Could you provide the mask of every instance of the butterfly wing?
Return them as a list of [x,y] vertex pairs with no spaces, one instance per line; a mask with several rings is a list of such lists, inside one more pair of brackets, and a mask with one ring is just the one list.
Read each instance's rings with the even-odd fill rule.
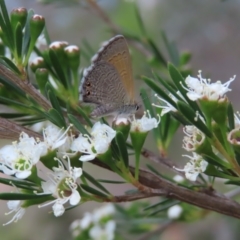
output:
[[104,44],[100,50],[98,52],[92,59],[92,64],[95,64],[102,61],[112,64],[116,69],[120,76],[120,79],[127,93],[128,97],[127,99],[128,103],[133,103],[134,101],[134,83],[132,73],[132,68],[130,56],[128,47],[127,43],[125,39],[122,35],[117,35]]
[[123,105],[126,98],[126,92],[122,82],[121,77],[117,71],[115,67],[108,63],[103,61],[92,65],[84,71],[84,75],[82,80],[82,84],[80,87],[80,93],[83,102],[90,103],[94,103],[98,105],[94,110],[91,115],[95,117],[107,115],[117,112],[119,108]]

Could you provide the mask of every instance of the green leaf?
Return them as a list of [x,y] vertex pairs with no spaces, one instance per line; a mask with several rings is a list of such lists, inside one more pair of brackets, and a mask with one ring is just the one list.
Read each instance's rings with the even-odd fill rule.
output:
[[169,204],[169,202],[175,201],[171,199],[165,199],[163,200],[162,200],[159,202],[148,206],[143,209],[143,211],[146,211],[150,209],[155,208],[159,206]]
[[225,184],[230,185],[235,185],[240,186],[240,179],[239,181],[235,180],[237,181],[229,180],[231,181],[226,181]]
[[46,198],[46,196],[51,196],[51,194],[40,195],[34,194],[30,194],[14,193],[0,193],[0,199],[3,200],[24,200],[37,199]]
[[36,184],[25,180],[13,179],[0,178],[0,183],[11,186],[13,186],[13,185],[17,187],[18,188],[32,190],[37,188]]
[[82,189],[83,189],[88,192],[94,195],[100,196],[101,197],[108,198],[108,196],[101,192],[87,185],[83,184],[81,184]]
[[53,108],[59,113],[61,122],[64,122],[64,125],[61,126],[66,126],[66,123],[64,118],[63,113],[58,100],[51,85],[48,83],[47,82],[46,87],[48,95],[48,99],[49,99]]
[[146,164],[147,168],[151,171],[158,176],[163,177],[163,176],[160,172],[155,169],[157,168],[155,168],[149,164]]
[[29,116],[29,114],[25,113],[0,113],[0,116],[4,118],[10,119],[15,118],[22,118],[23,116],[23,118],[27,116]]
[[22,50],[22,44],[23,38],[22,27],[20,23],[18,21],[18,23],[15,30],[15,45],[18,58],[21,58]]
[[79,130],[80,133],[90,135],[88,131],[86,129],[80,122],[76,117],[71,114],[68,114],[69,121],[73,124],[75,128]]
[[146,30],[141,16],[138,8],[136,4],[134,6],[135,14],[137,21],[141,31],[141,33],[143,36],[147,36]]
[[228,115],[228,122],[230,130],[230,131],[235,128],[234,114],[234,110],[232,104],[230,103],[229,102],[227,111]]
[[123,134],[121,132],[117,132],[115,139],[116,139],[117,146],[118,146],[121,159],[124,163],[124,164],[128,169],[129,162],[127,148],[125,140]]
[[183,99],[178,93],[177,95],[177,91],[179,90],[177,90],[175,85],[171,82],[165,79],[162,79],[158,74],[154,73],[153,72],[154,76],[159,83],[163,86],[164,86],[164,88],[177,99],[182,101]]
[[7,40],[9,44],[10,49],[13,49],[14,43],[13,41],[14,37],[13,32],[10,21],[6,6],[4,0],[0,0],[0,6],[2,14],[0,14],[0,24],[5,35],[6,35],[7,39]]
[[169,42],[169,41],[164,31],[162,31],[162,37],[169,55],[171,60],[174,64],[178,66],[180,62],[180,59],[179,54],[175,45],[175,44]]
[[235,181],[239,181],[239,177],[237,177],[231,176],[222,172],[213,165],[212,164],[208,164],[207,168],[204,173],[210,176],[212,176],[226,179]]
[[31,109],[31,107],[21,103],[18,101],[11,100],[10,98],[1,97],[0,95],[0,103],[7,105],[11,105],[17,107],[25,108],[27,109]]
[[146,91],[143,87],[140,91],[140,96],[141,94],[142,101],[146,110],[148,110],[151,115],[151,116],[155,116],[155,113],[153,108],[152,103],[151,103]]
[[168,67],[169,73],[175,85],[184,98],[188,103],[194,110],[195,111],[197,111],[202,115],[199,107],[195,101],[191,101],[187,96],[187,94],[186,96],[187,90],[183,88],[183,85],[186,89],[187,87],[184,79],[178,70],[170,63],[169,62]]
[[215,156],[210,156],[203,154],[202,157],[209,163],[215,166],[221,167],[224,170],[226,170],[230,168],[230,164],[224,161],[220,158],[218,156],[214,157]]
[[43,33],[47,43],[49,46],[51,44],[51,40],[47,29],[46,26],[44,26]]
[[162,54],[158,49],[154,42],[149,38],[147,38],[147,41],[153,52],[155,56],[159,61],[161,63],[165,66],[167,66],[167,63]]
[[28,52],[28,50],[30,42],[31,35],[30,34],[30,20],[34,14],[34,12],[31,8],[28,12],[28,14],[25,26],[25,30],[23,38],[23,44],[22,51],[22,55],[26,55]]
[[84,119],[91,128],[93,125],[91,121],[84,111],[78,106],[77,105],[76,110]]
[[180,66],[184,66],[190,62],[192,56],[190,52],[183,52],[182,54],[181,52],[180,61]]
[[88,180],[94,185],[103,191],[108,194],[110,194],[110,192],[102,185],[95,179],[90,175],[86,172],[84,170],[83,173],[84,177]]
[[175,205],[180,203],[180,201],[176,200],[172,200],[168,203],[164,204],[161,205],[160,203],[160,205],[161,207],[157,210],[149,214],[148,216],[152,216],[157,215],[157,214],[166,210]]
[[52,65],[55,70],[56,74],[58,78],[58,79],[67,90],[68,87],[68,83],[65,76],[63,69],[63,68],[60,63],[56,54],[54,51],[55,50],[49,49],[49,57],[51,61]]
[[185,117],[194,125],[206,135],[210,138],[212,138],[212,134],[207,127],[198,116],[197,122],[196,119],[196,114],[186,103],[182,102],[179,101],[177,104],[179,110],[184,116]]
[[165,100],[174,107],[177,108],[177,104],[170,98],[168,94],[166,94],[166,92],[161,89],[155,82],[150,79],[146,77],[143,77],[144,82],[155,92],[158,94]]
[[65,129],[66,127],[66,123],[64,119],[62,119],[62,117],[57,110],[56,110],[52,108],[52,109],[49,110],[46,114],[47,118],[48,116],[49,121],[50,121],[60,128],[64,127]]
[[117,181],[102,179],[98,179],[96,180],[103,183],[114,184],[126,184],[126,182],[122,181]]
[[15,64],[8,58],[4,56],[0,56],[0,63],[2,64],[18,75],[22,74],[21,73]]

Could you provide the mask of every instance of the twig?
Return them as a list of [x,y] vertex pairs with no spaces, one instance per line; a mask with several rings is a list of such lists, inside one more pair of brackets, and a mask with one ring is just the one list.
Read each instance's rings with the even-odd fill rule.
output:
[[[121,196],[120,199],[124,199],[124,201],[128,201],[129,198],[132,202],[135,196],[137,199],[150,197],[155,196],[162,196],[182,201],[199,207],[205,209],[213,211],[220,213],[240,219],[240,204],[232,200],[218,194],[213,191],[209,191],[208,189],[203,189],[198,191],[194,191],[187,188],[182,187],[172,183],[163,178],[158,177],[152,173],[142,169],[140,169],[139,174],[139,181],[142,185],[146,186],[145,189],[149,188],[147,194],[146,192],[142,192],[143,195],[129,195]],[[108,166],[107,166],[98,160],[96,159],[90,162],[94,164],[110,170]],[[136,169],[130,166],[130,170],[133,174]],[[114,197],[113,200],[118,198],[119,197]],[[107,198],[106,201],[110,201]]]

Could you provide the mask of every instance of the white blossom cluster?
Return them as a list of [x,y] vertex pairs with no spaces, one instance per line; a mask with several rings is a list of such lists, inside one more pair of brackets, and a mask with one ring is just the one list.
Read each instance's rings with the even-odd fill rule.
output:
[[[68,202],[72,206],[77,205],[80,201],[81,197],[78,190],[78,186],[77,182],[82,174],[82,169],[71,166],[70,157],[80,154],[79,161],[87,161],[92,160],[101,154],[103,154],[109,149],[111,142],[116,135],[116,131],[107,125],[97,121],[89,131],[89,135],[85,134],[81,134],[76,138],[74,139],[69,130],[71,126],[68,127],[65,131],[51,124],[42,130],[43,139],[36,139],[23,132],[20,136],[19,140],[3,147],[0,150],[0,169],[4,174],[14,176],[19,179],[26,179],[31,176],[34,167],[36,167],[41,158],[47,156],[50,152],[55,152],[57,157],[59,157],[54,160],[58,161],[58,167],[53,167],[51,172],[48,173],[48,178],[42,181],[41,188],[43,192],[35,194],[50,194],[56,199],[38,206],[43,207],[53,203],[52,209],[55,216],[61,216],[65,211],[64,204]],[[133,130],[146,132],[157,126],[159,122],[148,113],[148,117],[145,113],[142,119],[135,119],[131,122]],[[22,201],[9,201],[8,206],[11,213],[15,212],[14,218],[6,224],[16,221],[22,217],[25,212],[25,209],[21,207]],[[68,161],[68,168],[65,167],[62,162],[66,157]]]
[[[42,191],[35,194],[52,194],[55,200],[46,203],[38,206],[43,207],[53,203],[52,209],[55,216],[61,216],[65,211],[64,204],[68,202],[72,206],[77,205],[80,201],[81,197],[79,193],[77,181],[82,174],[82,168],[71,167],[70,158],[68,157],[79,152],[87,154],[80,157],[80,160],[90,160],[94,158],[99,154],[104,153],[108,148],[116,133],[113,129],[106,125],[99,122],[97,122],[93,127],[91,131],[91,137],[80,134],[78,138],[74,139],[69,132],[70,126],[66,130],[60,129],[54,125],[50,125],[43,130],[43,140],[31,138],[25,133],[21,133],[19,140],[3,147],[0,150],[0,170],[7,175],[13,175],[19,179],[26,179],[31,176],[33,169],[38,163],[42,157],[47,156],[49,152],[56,151],[56,156],[61,156],[62,159],[67,158],[68,162],[67,170],[59,158],[53,159],[58,162],[58,167],[53,167],[51,173],[49,169],[47,180],[43,181],[41,185]],[[15,212],[14,217],[6,224],[16,221],[22,217],[25,212],[25,209],[21,207],[22,201],[8,201],[8,207],[11,211],[7,214]]]
[[[219,81],[212,83],[210,79],[204,79],[201,74],[200,70],[197,78],[189,76],[185,79],[186,88],[182,83],[182,87],[187,91],[186,96],[192,101],[202,100],[211,102],[212,101],[222,102],[226,99],[225,94],[231,90],[229,87],[230,83],[235,80],[235,76],[230,79],[230,80],[223,84]],[[183,148],[188,151],[192,152],[194,154],[192,156],[184,155],[186,157],[190,158],[190,162],[187,163],[183,169],[174,168],[180,171],[184,171],[186,178],[192,181],[196,181],[199,174],[204,172],[208,166],[208,162],[203,159],[203,157],[195,152],[197,148],[202,145],[205,139],[205,135],[196,127],[192,125],[187,125],[183,129],[185,135],[183,139]],[[172,111],[177,113],[177,109],[165,100],[157,95],[155,95],[159,100],[165,103],[164,105],[151,104],[156,107],[162,108],[161,116],[165,114]],[[179,98],[177,98],[171,94],[168,95],[176,104],[179,100],[186,102],[186,101],[180,93],[179,91],[176,93]],[[196,112],[197,118],[199,117],[202,122],[203,120]]]
[[87,232],[89,240],[113,240],[115,235],[116,224],[114,220],[112,219],[115,212],[115,210],[114,205],[109,203],[104,206],[94,210],[92,213],[88,212],[84,213],[84,217],[81,219],[76,220],[70,225],[70,229],[74,237],[79,237],[80,240],[82,232]]

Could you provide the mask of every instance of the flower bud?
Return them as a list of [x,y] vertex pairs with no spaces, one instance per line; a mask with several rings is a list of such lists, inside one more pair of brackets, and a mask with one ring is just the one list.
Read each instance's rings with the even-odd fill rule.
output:
[[26,21],[28,13],[27,14],[27,9],[22,7],[15,9],[13,9],[10,16],[11,18],[11,24],[14,32],[18,22],[21,24],[22,29],[24,28]]
[[117,118],[117,119],[113,121],[112,126],[114,130],[122,132],[123,135],[125,140],[127,140],[129,133],[131,125],[131,122],[126,118]]
[[32,71],[35,72],[38,68],[42,68],[45,67],[44,59],[41,57],[38,57],[34,58],[35,59],[31,62],[30,66]]
[[35,75],[37,83],[39,88],[42,93],[44,92],[46,83],[48,82],[49,71],[45,68],[37,68],[35,72]]
[[36,15],[33,15],[30,21],[30,33],[32,40],[33,38],[34,44],[35,42],[40,35],[45,25],[45,19],[40,15],[34,14]]
[[238,152],[239,154],[240,152],[240,129],[238,128],[236,128],[234,129],[228,133],[227,138],[229,143],[233,146],[234,150]]
[[54,41],[56,42],[52,42],[49,47],[51,49],[55,51],[63,50],[68,44],[68,42],[64,41]]
[[68,66],[69,65],[71,69],[76,70],[78,69],[80,62],[80,48],[79,50],[78,46],[72,45],[70,46],[65,47],[64,51],[65,51],[67,58],[68,62]]
[[63,65],[61,66],[65,66],[66,64],[66,55],[64,49],[68,46],[68,42],[64,41],[55,41],[50,44],[49,49],[53,50],[57,56],[58,57],[58,61]]

